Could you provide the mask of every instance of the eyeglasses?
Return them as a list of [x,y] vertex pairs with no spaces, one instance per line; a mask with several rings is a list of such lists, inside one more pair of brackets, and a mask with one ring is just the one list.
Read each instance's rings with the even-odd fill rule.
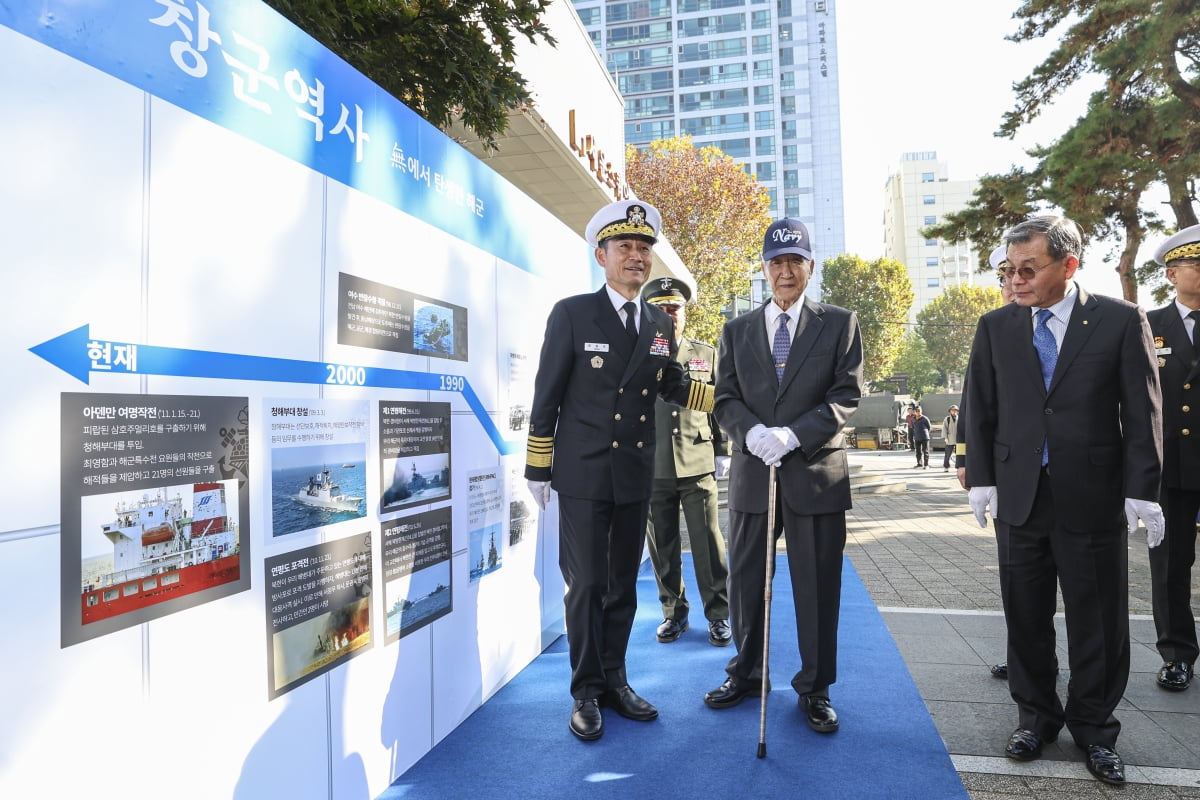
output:
[[1172,268],[1178,268],[1182,267],[1196,269],[1200,269],[1200,259],[1186,258],[1188,259],[1177,259],[1170,262],[1169,265]]
[[1009,279],[1019,275],[1022,279],[1027,281],[1033,279],[1038,273],[1052,265],[1063,260],[1060,258],[1037,267],[1024,266],[1019,268],[1009,267],[999,271],[1004,276]]

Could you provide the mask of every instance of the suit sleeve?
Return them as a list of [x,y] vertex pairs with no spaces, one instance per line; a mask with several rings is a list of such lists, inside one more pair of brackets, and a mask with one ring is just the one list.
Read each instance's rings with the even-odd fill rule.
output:
[[726,324],[723,328],[718,350],[715,388],[717,393],[715,399],[720,408],[716,418],[728,440],[741,451],[745,451],[746,433],[761,421],[745,402],[740,379],[737,369],[737,349],[736,340],[738,325]]
[[964,400],[960,415],[958,431],[962,452],[968,486],[996,486],[992,452],[998,413],[996,402],[997,394],[991,358],[992,353],[989,326],[982,318],[978,323],[964,382]]
[[1124,451],[1124,467],[1123,484],[1126,497],[1158,502],[1162,468],[1163,427],[1161,393],[1153,336],[1144,310],[1137,306],[1129,316],[1121,351],[1121,426]]
[[525,476],[527,480],[546,481],[551,480],[555,433],[560,409],[573,366],[572,333],[570,316],[561,302],[554,306],[548,318],[546,332],[534,385],[534,394],[528,431]]
[[832,379],[822,401],[788,425],[795,434],[799,442],[799,448],[806,460],[812,460],[840,433],[858,407],[863,391],[863,351],[861,333],[855,313],[848,311],[838,344],[837,357]]

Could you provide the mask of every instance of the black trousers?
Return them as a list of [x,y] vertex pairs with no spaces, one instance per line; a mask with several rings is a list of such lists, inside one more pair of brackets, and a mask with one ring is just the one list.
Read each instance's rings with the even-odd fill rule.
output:
[[576,699],[597,698],[608,688],[620,687],[628,683],[625,666],[627,646],[636,611],[636,583],[642,555],[648,511],[648,500],[624,505],[560,495],[560,567],[566,585],[565,612],[571,670],[571,696]]
[[[1049,739],[1065,725],[1079,744],[1114,747],[1121,727],[1113,713],[1127,685],[1130,657],[1128,614],[1128,565],[1126,521],[1119,513],[1106,528],[1081,532],[1066,529],[1057,520],[1072,513],[1070,508],[1056,510],[1048,473],[1043,469],[1030,518],[1021,526],[995,521],[1002,597],[1008,632],[1009,690],[1018,707],[1019,725]],[[1060,585],[1064,604],[1070,674],[1065,708],[1057,693],[1054,615],[1056,610],[1056,587]]]
[[1152,586],[1152,604],[1157,636],[1156,646],[1163,661],[1185,661],[1194,665],[1200,653],[1197,641],[1196,623],[1191,607],[1192,568],[1195,562],[1197,533],[1196,521],[1200,508],[1200,491],[1166,488],[1162,491],[1161,501],[1166,524],[1165,540],[1157,547],[1149,550]]
[[915,446],[917,466],[928,466],[929,460],[929,455],[930,441],[927,439],[915,441]]
[[[841,574],[846,532],[844,512],[810,516],[795,514],[778,498],[775,537],[782,531],[785,538],[801,665],[791,680],[792,687],[800,695],[828,696],[828,687],[837,680],[837,633],[840,610]],[[729,552],[730,564],[729,589],[732,633],[737,652],[726,666],[727,674],[742,682],[762,682],[767,538],[767,515],[733,511],[731,517]]]

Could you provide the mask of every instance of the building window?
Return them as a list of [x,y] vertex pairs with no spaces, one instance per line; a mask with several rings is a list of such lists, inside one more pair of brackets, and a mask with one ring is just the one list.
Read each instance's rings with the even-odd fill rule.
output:
[[793,140],[797,138],[797,120],[784,120],[781,125],[782,133],[782,138],[785,140]]
[[755,114],[755,130],[771,130],[774,126],[774,111],[757,111]]
[[586,26],[592,26],[600,24],[600,12],[602,10],[598,7],[586,9],[576,9],[582,23]]
[[931,288],[936,288],[940,286],[940,278],[928,278],[926,285]]
[[772,38],[770,35],[752,36],[752,50],[753,54],[767,54],[772,52],[773,46]]
[[780,88],[786,90],[795,88],[795,72],[786,72],[781,76],[780,83]]
[[794,196],[785,197],[785,216],[792,217],[798,217],[800,208],[799,198]]
[[[759,105],[767,105],[772,104],[774,91],[772,86],[767,85],[765,86],[758,86],[754,87],[754,104]],[[785,100],[788,98],[782,98]]]
[[696,148],[700,149],[706,146],[714,146],[721,150],[724,154],[736,158],[747,158],[751,155],[749,138],[742,138],[738,139],[733,139],[698,141],[693,142]]
[[798,170],[784,170],[784,189],[799,189],[799,185]]
[[921,174],[921,182],[924,183],[930,182],[934,182],[935,178],[934,173],[930,172],[925,172]]
[[685,87],[743,81],[747,79],[746,63],[729,64],[679,69],[679,87]]
[[937,257],[926,257],[926,266],[930,267],[934,267],[938,266],[939,261]]
[[932,205],[936,203],[936,199],[934,195],[924,195],[922,199],[923,204],[928,205]]
[[935,238],[927,238],[924,243],[928,246],[937,246],[939,241]]
[[751,13],[752,27],[754,29],[770,28],[770,11],[754,11]]
[[753,64],[753,79],[770,79],[773,75],[773,64],[771,60],[765,60],[763,61],[755,61]]
[[758,181],[771,181],[775,180],[775,163],[772,161],[763,161],[756,164],[755,173]]
[[936,216],[924,216],[924,225],[931,225],[936,224]]
[[784,145],[782,149],[783,157],[783,162],[785,165],[798,164],[798,145]]
[[764,136],[762,137],[756,137],[755,144],[755,150],[757,155],[774,155],[775,151],[775,144],[773,136]]
[[796,96],[786,96],[781,98],[781,113],[785,115],[794,115],[797,111]]

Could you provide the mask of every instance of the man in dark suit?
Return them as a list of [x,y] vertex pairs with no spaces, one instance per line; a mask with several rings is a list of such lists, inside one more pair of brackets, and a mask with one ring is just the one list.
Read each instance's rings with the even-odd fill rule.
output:
[[1166,267],[1166,279],[1176,287],[1176,302],[1147,314],[1153,334],[1163,398],[1164,459],[1161,501],[1166,523],[1165,542],[1149,551],[1152,580],[1152,598],[1158,650],[1164,662],[1156,677],[1157,686],[1169,691],[1184,691],[1190,686],[1199,649],[1191,599],[1192,569],[1196,556],[1197,516],[1200,511],[1200,361],[1196,326],[1200,310],[1200,225],[1188,227],[1166,240],[1158,249],[1154,258]]
[[649,275],[660,223],[659,212],[648,204],[634,200],[613,202],[598,211],[587,227],[587,239],[595,245],[595,258],[606,274],[606,285],[594,293],[559,300],[550,313],[536,377],[530,419],[525,476],[537,504],[544,512],[553,488],[559,495],[559,560],[566,587],[565,614],[568,635],[573,705],[568,727],[584,741],[599,739],[603,732],[601,704],[632,720],[647,721],[657,718],[657,709],[630,689],[624,660],[636,609],[636,580],[642,554],[654,468],[656,395],[704,413],[712,409],[713,387],[689,380],[677,360],[672,319],[640,299],[640,291]]
[[[647,541],[665,619],[655,632],[658,642],[675,642],[689,627],[689,605],[682,573],[682,535],[680,527],[680,508],[686,521],[697,591],[702,601],[709,642],[715,646],[728,646],[731,641],[728,606],[726,548],[719,522],[717,477],[725,477],[729,464],[729,447],[711,413],[700,413],[660,399],[656,401],[656,450],[653,493],[651,497]],[[712,384],[718,356],[715,346],[685,337],[686,304],[691,298],[691,289],[679,279],[667,277],[650,281],[643,290],[644,300],[668,314],[674,322],[678,349],[676,357],[692,380]]]
[[[1127,525],[1136,530],[1138,518],[1145,522],[1151,547],[1161,541],[1163,521],[1157,501],[1161,467],[1161,413],[1157,371],[1148,321],[1140,308],[1125,301],[1090,294],[1073,282],[1083,245],[1077,225],[1064,217],[1039,215],[1006,231],[1006,276],[1015,301],[980,317],[965,380],[966,397],[962,414],[970,504],[982,527],[989,509],[995,518],[1000,580],[1008,635],[1009,690],[1018,707],[1019,725],[1009,739],[1005,754],[1017,760],[1035,760],[1065,725],[1086,755],[1089,772],[1105,783],[1124,783],[1124,764],[1114,748],[1121,726],[1113,714],[1126,686],[1129,668]],[[1055,630],[1056,584],[1062,587],[1071,674],[1065,708],[1056,691]]]
[[[803,296],[814,267],[808,231],[800,220],[785,218],[770,225],[763,241],[763,272],[774,296],[770,302],[726,324],[720,341],[715,416],[733,445],[728,502],[730,514],[730,594],[733,637],[738,651],[726,666],[727,680],[704,697],[706,705],[720,710],[762,693],[765,567],[769,536],[784,535],[795,610],[801,665],[791,681],[804,717],[813,730],[827,734],[838,729],[839,722],[828,693],[837,676],[837,638],[843,553],[846,536],[845,512],[851,505],[850,481],[842,430],[862,397],[863,346],[856,316],[843,308],[811,301]],[[767,531],[770,465],[775,465],[778,484],[775,531]]]

